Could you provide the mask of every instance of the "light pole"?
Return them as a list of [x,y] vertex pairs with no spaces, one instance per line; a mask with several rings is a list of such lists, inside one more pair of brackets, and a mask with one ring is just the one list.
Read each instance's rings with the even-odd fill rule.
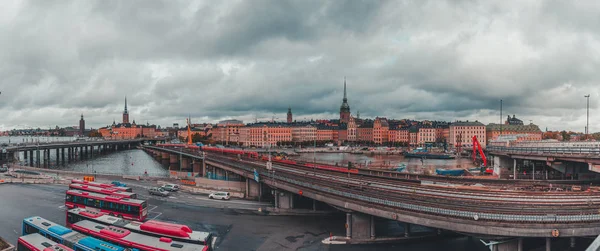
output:
[[587,109],[586,126],[585,130],[586,138],[589,132],[589,100],[590,94],[584,96],[587,100]]
[[313,173],[316,178],[316,134],[314,138],[313,156]]

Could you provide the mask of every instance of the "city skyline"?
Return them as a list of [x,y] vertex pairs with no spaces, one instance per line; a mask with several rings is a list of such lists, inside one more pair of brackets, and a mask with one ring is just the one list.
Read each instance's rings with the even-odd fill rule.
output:
[[0,111],[4,116],[0,129],[77,125],[78,118],[83,112],[88,126],[96,128],[107,125],[121,117],[123,96],[128,96],[131,117],[139,118],[137,122],[163,125],[182,124],[189,115],[194,121],[214,123],[228,118],[247,121],[276,119],[285,122],[287,109],[290,105],[297,120],[337,118],[344,76],[348,77],[348,97],[353,114],[359,110],[362,117],[406,118],[420,120],[478,120],[487,123],[500,123],[499,100],[504,100],[504,114],[513,114],[550,130],[584,131],[586,122],[586,95],[590,94],[590,132],[600,131],[600,117],[596,117],[600,95],[595,85],[600,75],[592,70],[600,66],[597,56],[600,31],[589,25],[600,12],[583,2],[565,6],[559,3],[453,2],[416,2],[412,3],[341,1],[321,2],[265,1],[261,3],[249,2],[180,2],[146,1],[142,3],[95,1],[24,2],[8,0],[0,13],[0,28],[7,39],[0,41]]

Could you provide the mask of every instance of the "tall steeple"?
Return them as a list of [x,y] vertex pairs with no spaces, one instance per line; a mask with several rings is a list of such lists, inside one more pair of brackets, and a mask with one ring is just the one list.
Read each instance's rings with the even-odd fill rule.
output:
[[344,76],[344,91],[343,102],[340,108],[340,122],[343,123],[348,123],[350,115],[350,109],[349,105],[347,101],[346,83],[346,79]]
[[346,77],[344,77],[344,91],[343,102],[345,103],[347,102],[347,98],[346,85]]
[[127,100],[125,96],[125,104],[124,111],[122,117],[123,119],[122,123],[125,124],[129,124],[129,116],[127,106]]
[[287,123],[292,123],[293,119],[292,120],[292,115],[291,106],[288,107],[287,118]]
[[125,103],[124,110],[124,114],[127,114],[128,113],[127,104],[127,99],[125,95]]

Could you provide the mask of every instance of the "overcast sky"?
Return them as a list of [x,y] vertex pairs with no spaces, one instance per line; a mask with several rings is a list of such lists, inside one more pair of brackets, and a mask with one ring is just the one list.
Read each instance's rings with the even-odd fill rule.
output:
[[504,99],[504,114],[515,114],[528,124],[530,119],[542,128],[584,131],[586,117],[586,94],[590,94],[590,131],[600,131],[598,108],[600,101],[600,1],[357,1],[285,0],[211,1],[123,1],[57,0],[22,1],[4,0],[0,12],[0,126],[2,129],[77,125],[80,114],[84,114],[87,125],[96,128],[120,121],[126,95],[132,120],[168,126],[175,122],[183,124],[188,115],[196,122],[215,122],[222,119],[235,118],[251,123],[255,118],[284,120],[289,105],[296,119],[337,118],[343,93],[343,78],[347,78],[349,104],[354,115],[359,110],[361,117],[378,117],[440,120],[478,120],[487,123],[500,121],[500,100]]

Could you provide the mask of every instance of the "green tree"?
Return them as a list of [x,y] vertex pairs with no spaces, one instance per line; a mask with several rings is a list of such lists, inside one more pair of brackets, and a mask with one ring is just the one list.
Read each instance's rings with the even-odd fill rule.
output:
[[563,131],[560,132],[561,135],[563,139],[563,141],[569,141],[570,139],[570,134],[567,132],[563,130]]

